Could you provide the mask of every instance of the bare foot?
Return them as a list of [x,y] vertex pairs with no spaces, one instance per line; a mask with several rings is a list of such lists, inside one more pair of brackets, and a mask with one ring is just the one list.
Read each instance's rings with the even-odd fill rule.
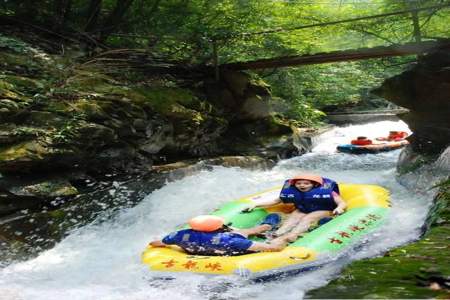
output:
[[292,232],[288,234],[285,237],[285,239],[289,242],[294,242],[302,235],[294,232]]
[[261,224],[263,225],[259,225],[261,226],[261,230],[266,231],[268,231],[272,229],[272,226],[268,224]]

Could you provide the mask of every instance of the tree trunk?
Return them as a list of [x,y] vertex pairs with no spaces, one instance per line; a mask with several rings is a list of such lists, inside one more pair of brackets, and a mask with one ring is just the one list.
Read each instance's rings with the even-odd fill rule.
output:
[[36,1],[32,0],[24,0],[20,1],[17,8],[15,12],[15,15],[20,19],[28,21],[33,21],[38,14],[39,16],[39,12],[36,8]]
[[421,33],[420,26],[419,22],[418,13],[417,11],[414,11],[410,14],[412,15],[413,31],[413,36],[415,41],[417,42],[421,42]]
[[101,35],[100,40],[102,41],[106,40],[109,35],[119,26],[122,21],[123,18],[127,11],[131,6],[134,0],[117,0],[116,5],[113,10],[108,16],[105,21],[101,30]]
[[415,42],[420,42],[421,40],[421,33],[419,20],[418,11],[414,9],[418,9],[420,0],[404,0],[404,1],[406,8],[411,9],[411,19],[412,21],[413,31],[412,35]]
[[55,10],[55,15],[53,27],[53,30],[58,31],[62,28],[66,27],[65,26],[66,21],[70,13],[72,4],[72,0],[55,0],[54,4]]
[[442,42],[438,42],[424,41],[426,42],[414,43],[409,43],[401,45],[381,46],[370,48],[364,48],[351,50],[337,51],[325,53],[320,53],[308,55],[303,55],[271,58],[252,61],[231,63],[220,65],[220,68],[234,70],[266,69],[301,65],[316,64],[335,62],[361,60],[371,58],[375,58],[395,56],[400,56],[425,53],[441,49],[445,49],[447,52],[450,47],[450,42],[446,41]]
[[91,0],[89,6],[87,13],[87,20],[86,24],[84,28],[84,31],[88,32],[92,32],[96,28],[97,22],[99,18],[101,10],[102,2],[102,0]]

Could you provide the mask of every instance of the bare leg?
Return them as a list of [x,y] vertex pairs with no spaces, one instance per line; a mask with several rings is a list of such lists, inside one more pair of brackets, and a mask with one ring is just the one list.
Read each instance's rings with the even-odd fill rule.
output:
[[234,229],[233,232],[238,233],[246,237],[253,235],[259,234],[269,230],[272,229],[272,226],[268,224],[263,224],[251,228],[243,229]]
[[328,217],[331,215],[331,211],[316,211],[308,214],[303,217],[300,221],[289,233],[285,234],[274,240],[275,244],[276,243],[280,242],[278,240],[279,238],[281,242],[286,240],[290,242],[297,240],[298,236],[307,231],[311,225],[315,222],[320,220],[321,218]]
[[306,216],[306,214],[301,212],[297,210],[295,210],[290,214],[288,218],[283,224],[275,233],[276,236],[280,236],[285,234],[297,225],[302,219],[302,218]]

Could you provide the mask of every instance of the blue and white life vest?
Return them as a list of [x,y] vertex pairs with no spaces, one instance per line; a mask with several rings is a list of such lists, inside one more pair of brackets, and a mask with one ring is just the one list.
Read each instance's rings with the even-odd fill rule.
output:
[[285,203],[293,203],[298,210],[304,213],[309,213],[315,211],[322,210],[333,211],[337,206],[333,198],[332,192],[339,194],[339,190],[338,186],[336,182],[332,180],[327,178],[323,178],[323,184],[319,186],[314,188],[307,192],[302,192],[293,185],[291,180],[286,180],[282,189],[280,193],[280,199]]
[[188,253],[198,255],[237,255],[249,253],[248,248],[252,245],[252,241],[239,234],[230,232],[202,232],[189,229],[186,229],[174,232],[163,238],[162,242],[169,245],[176,245],[182,248]]

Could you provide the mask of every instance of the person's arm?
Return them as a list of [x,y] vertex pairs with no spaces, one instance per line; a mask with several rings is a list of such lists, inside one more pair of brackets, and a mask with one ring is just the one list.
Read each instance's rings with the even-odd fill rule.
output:
[[163,242],[161,241],[163,240],[155,240],[151,242],[150,241],[149,245],[155,247],[165,247],[168,245],[166,244]]
[[253,201],[256,205],[255,207],[268,207],[279,203],[282,200],[278,197],[276,198],[263,200]]
[[344,201],[340,195],[335,192],[333,192],[332,195],[334,200],[337,205],[337,207],[333,210],[333,214],[338,215],[344,213],[345,210],[347,206],[345,201]]
[[148,244],[154,247],[165,247],[171,245],[177,244],[177,240],[179,236],[179,231],[175,231],[166,236],[160,240],[154,240]]
[[254,209],[255,208],[264,208],[272,206],[281,202],[281,200],[278,196],[277,198],[271,199],[256,200],[252,200],[252,202],[248,204],[248,207],[244,210],[246,211],[250,211]]

